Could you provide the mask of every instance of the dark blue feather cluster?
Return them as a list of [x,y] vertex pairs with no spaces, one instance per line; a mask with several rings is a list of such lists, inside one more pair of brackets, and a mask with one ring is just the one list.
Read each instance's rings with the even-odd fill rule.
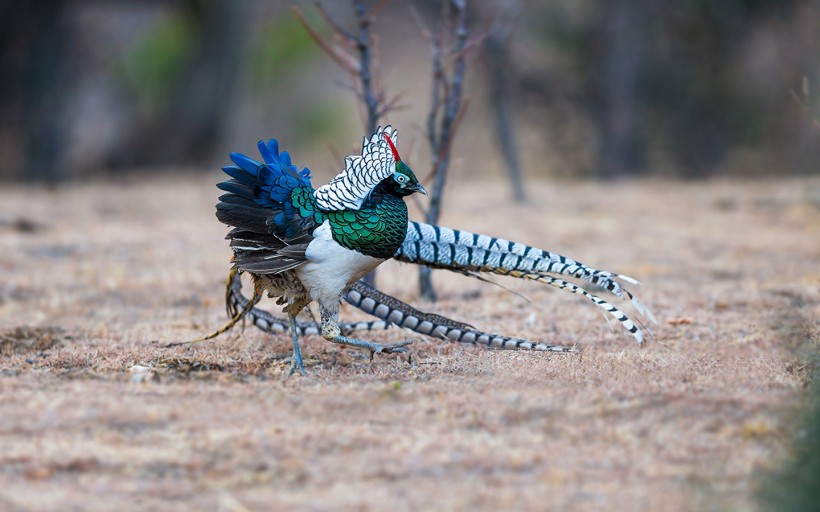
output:
[[[235,179],[250,186],[258,187],[268,193],[259,198],[262,204],[271,199],[278,203],[283,203],[289,200],[291,191],[298,187],[311,186],[309,168],[304,168],[301,172],[292,163],[289,153],[285,151],[280,154],[278,150],[278,143],[276,139],[272,139],[266,142],[261,140],[258,144],[259,150],[264,160],[264,165],[240,153],[231,153],[230,158],[244,173],[232,166],[224,167],[224,171]],[[252,179],[248,180],[248,173]]]
[[273,139],[266,141],[260,141],[257,146],[265,163],[260,163],[240,153],[231,153],[230,158],[236,166],[224,166],[223,171],[234,179],[218,184],[219,188],[246,200],[252,200],[256,205],[273,210],[272,222],[276,227],[284,230],[284,235],[288,237],[298,234],[289,232],[297,228],[293,221],[301,218],[299,205],[294,205],[294,189],[303,189],[297,195],[301,196],[305,195],[312,196],[313,189],[310,182],[310,172],[307,167],[300,171],[292,163],[289,153],[285,151],[279,153],[278,140]]

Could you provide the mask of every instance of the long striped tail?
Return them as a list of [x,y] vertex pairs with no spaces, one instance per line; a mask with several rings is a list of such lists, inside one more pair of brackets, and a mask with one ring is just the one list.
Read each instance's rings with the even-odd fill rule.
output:
[[630,292],[624,288],[620,281],[638,285],[636,280],[630,277],[596,269],[561,255],[508,240],[417,222],[409,222],[407,234],[403,244],[394,256],[396,260],[469,274],[489,273],[533,280],[583,295],[610,313],[641,343],[644,338],[643,334],[625,314],[610,304],[578,286],[550,275],[564,275],[586,281],[632,303],[638,313],[656,324],[655,316]]
[[[380,319],[372,322],[339,323],[343,333],[349,333],[356,330],[383,330],[395,325],[425,335],[456,342],[481,345],[491,348],[561,352],[577,352],[573,348],[483,332],[467,324],[452,320],[444,316],[423,312],[360,281],[352,286],[346,298],[348,303]],[[255,326],[266,332],[273,333],[288,332],[288,321],[257,308],[249,308],[246,315]],[[233,273],[229,278],[226,295],[229,312],[247,309],[250,300],[243,296],[241,279],[238,273]],[[297,328],[298,335],[319,334],[321,329],[318,324],[311,322],[298,322]]]

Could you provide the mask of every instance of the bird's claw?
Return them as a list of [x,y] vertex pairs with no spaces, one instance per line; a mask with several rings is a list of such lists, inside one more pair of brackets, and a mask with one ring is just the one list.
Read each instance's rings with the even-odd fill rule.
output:
[[385,344],[377,344],[373,343],[374,347],[370,349],[371,353],[371,362],[375,355],[385,353],[383,354],[408,353],[406,346],[411,344],[415,341],[411,339],[393,343]]
[[287,376],[288,378],[292,376],[297,372],[303,376],[308,376],[308,373],[302,364],[301,357],[299,358],[291,357],[291,366]]
[[293,376],[297,372],[303,376],[308,376],[308,372],[302,367],[292,365],[288,374],[288,378],[289,377]]
[[386,354],[407,352],[405,346],[411,344],[415,340],[406,340],[393,343],[382,344],[350,338],[339,335],[332,339],[331,342],[363,349],[370,351],[371,357],[371,362],[376,353],[377,354],[385,353]]
[[403,341],[381,345],[373,352],[378,353],[385,353],[389,354],[394,353],[403,353],[407,351],[406,346],[412,344],[415,340],[405,340]]

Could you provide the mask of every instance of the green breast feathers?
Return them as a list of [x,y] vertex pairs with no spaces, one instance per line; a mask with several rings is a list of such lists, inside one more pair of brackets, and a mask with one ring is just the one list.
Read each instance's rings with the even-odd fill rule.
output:
[[342,246],[376,258],[388,259],[392,257],[404,241],[408,223],[408,213],[406,205],[402,199],[397,197],[386,196],[377,202],[365,202],[362,208],[358,210],[331,211],[326,213],[334,240]]

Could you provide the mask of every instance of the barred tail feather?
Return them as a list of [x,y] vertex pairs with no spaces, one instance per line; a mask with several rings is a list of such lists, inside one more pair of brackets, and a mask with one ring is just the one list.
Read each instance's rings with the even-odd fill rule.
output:
[[[617,279],[637,285],[638,281],[628,276],[596,269],[562,255],[503,239],[417,222],[409,222],[407,235],[403,244],[394,257],[401,261],[425,265],[430,267],[461,272],[480,272],[521,277],[513,274],[547,276],[547,274],[565,275],[586,281],[605,289],[617,297],[627,299],[632,303],[638,313],[653,322],[658,323],[651,311],[619,283]],[[564,289],[570,289],[565,286],[558,286]]]
[[360,309],[399,326],[423,334],[456,342],[483,345],[489,348],[562,352],[577,352],[572,348],[482,332],[467,324],[455,321],[439,315],[422,312],[393,297],[386,294],[359,281],[353,285],[348,294],[347,301]]
[[627,315],[611,304],[577,285],[562,279],[547,275],[538,273],[526,273],[515,271],[509,271],[502,274],[518,278],[535,281],[569,291],[572,293],[581,295],[594,303],[594,304],[603,309],[614,318],[641,344],[644,340],[644,334]]
[[[369,322],[343,322],[339,324],[343,334],[363,330],[370,331],[387,329],[394,325],[411,330],[417,333],[461,343],[483,345],[489,348],[502,349],[562,352],[578,352],[573,348],[482,332],[467,324],[455,321],[443,316],[422,312],[395,298],[366,285],[361,281],[354,284],[346,298],[349,303],[381,319]],[[247,311],[247,316],[258,329],[274,334],[288,332],[287,320],[276,317],[261,309],[252,308]],[[226,299],[229,305],[229,312],[247,308],[249,300],[241,294],[241,278],[236,274],[230,277],[226,293]],[[298,322],[297,327],[297,335],[320,334],[320,326],[311,322]]]
[[657,325],[658,321],[652,312],[639,300],[626,290],[623,290],[625,294],[637,312],[641,315],[649,319],[653,324]]
[[[430,266],[447,269],[487,271],[492,268],[556,274],[569,276],[584,280],[606,289],[618,297],[622,297],[621,284],[615,280],[621,276],[603,270],[599,270],[562,255],[516,242],[419,222],[408,222],[407,237],[393,258],[410,263],[418,263]],[[629,278],[625,281],[631,282],[635,280]]]
[[437,328],[444,327],[463,330],[475,329],[471,325],[453,320],[440,315],[423,312],[366,284],[362,281],[357,281],[350,289],[346,298],[347,302],[367,313],[403,328],[407,328],[426,335],[434,335]]
[[638,284],[634,279],[593,268],[565,256],[504,239],[422,223],[411,221],[403,244],[394,257],[399,260],[411,263],[418,263],[445,269],[489,271],[486,268],[493,268],[565,275],[584,280],[606,289],[618,297],[623,297],[621,285],[615,280],[619,278],[631,283]]

